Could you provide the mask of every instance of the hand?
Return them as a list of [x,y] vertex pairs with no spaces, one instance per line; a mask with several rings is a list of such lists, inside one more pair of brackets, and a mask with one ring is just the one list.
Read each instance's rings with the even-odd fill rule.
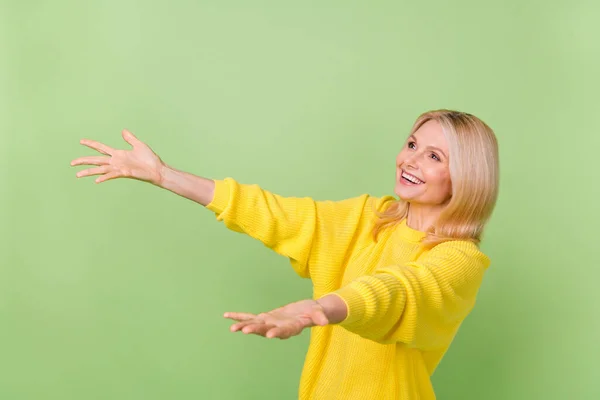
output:
[[117,150],[96,141],[84,139],[79,143],[98,151],[106,156],[94,156],[82,157],[72,161],[71,166],[84,165],[95,165],[96,167],[83,170],[77,173],[77,178],[95,175],[102,175],[95,180],[97,184],[111,179],[120,178],[130,178],[148,182],[156,185],[160,185],[162,180],[162,172],[165,166],[161,160],[152,150],[149,146],[142,142],[127,130],[122,130],[123,139],[134,148],[131,150]]
[[256,334],[264,337],[286,339],[301,333],[303,329],[317,325],[322,326],[329,324],[323,308],[319,303],[313,300],[302,300],[265,313],[258,314],[227,312],[223,317],[238,321],[239,322],[230,327],[231,332],[241,331],[246,334]]

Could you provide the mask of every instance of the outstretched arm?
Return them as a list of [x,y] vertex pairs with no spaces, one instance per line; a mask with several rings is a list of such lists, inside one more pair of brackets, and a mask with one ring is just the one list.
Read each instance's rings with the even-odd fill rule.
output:
[[217,180],[214,199],[207,207],[215,212],[217,219],[223,222],[227,228],[234,231],[244,233],[260,241],[267,247],[288,258],[298,275],[307,278],[318,275],[322,277],[336,276],[347,253],[351,248],[354,237],[360,227],[370,223],[368,216],[371,207],[377,207],[376,200],[366,194],[353,198],[337,201],[316,201],[308,197],[285,197],[268,191],[257,185],[241,184],[230,177],[223,180]]
[[488,258],[471,242],[446,242],[435,247],[419,259],[401,266],[387,266],[370,275],[359,277],[345,286],[317,300],[304,300],[260,315],[227,313],[226,317],[240,321],[232,326],[232,330],[272,337],[286,338],[298,334],[307,327],[337,324],[354,333],[380,343],[391,343],[402,342],[421,349],[437,348],[446,344],[451,340],[459,326],[472,309],[484,272],[489,264]]
[[82,157],[72,161],[71,165],[91,165],[96,166],[77,172],[78,177],[98,175],[96,183],[118,178],[127,178],[145,181],[203,205],[216,214],[218,220],[223,222],[229,229],[246,234],[260,241],[274,251],[290,259],[292,266],[300,277],[312,277],[314,271],[325,278],[331,275],[325,269],[338,269],[360,225],[369,223],[368,217],[373,208],[378,208],[392,197],[376,199],[366,194],[353,198],[337,201],[316,201],[308,197],[301,198],[280,196],[255,185],[242,184],[231,178],[212,180],[174,169],[164,163],[152,149],[125,129],[122,134],[125,141],[133,147],[129,150],[118,150],[92,140],[81,140],[82,144],[100,152],[103,156]]

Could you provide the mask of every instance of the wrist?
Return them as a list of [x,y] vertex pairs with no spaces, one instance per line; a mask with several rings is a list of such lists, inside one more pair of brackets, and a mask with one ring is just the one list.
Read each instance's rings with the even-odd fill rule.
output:
[[328,320],[330,324],[337,324],[345,320],[348,314],[348,309],[346,304],[344,300],[338,296],[334,294],[328,294],[316,300],[316,303],[320,306]]
[[159,187],[163,188],[167,188],[168,182],[172,179],[174,171],[171,167],[164,163],[161,163],[156,174],[157,176],[153,184]]

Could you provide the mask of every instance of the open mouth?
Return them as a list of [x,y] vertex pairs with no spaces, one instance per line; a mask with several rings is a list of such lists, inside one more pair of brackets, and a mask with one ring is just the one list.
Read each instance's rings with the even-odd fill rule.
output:
[[426,183],[415,176],[407,173],[404,171],[402,171],[401,178],[402,181],[407,184],[418,185]]

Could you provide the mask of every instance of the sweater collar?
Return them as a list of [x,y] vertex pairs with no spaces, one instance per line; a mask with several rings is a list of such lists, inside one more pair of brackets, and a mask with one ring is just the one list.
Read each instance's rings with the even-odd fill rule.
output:
[[408,241],[418,243],[426,236],[426,232],[419,231],[408,226],[406,217],[399,224],[396,229],[397,233],[404,239]]

